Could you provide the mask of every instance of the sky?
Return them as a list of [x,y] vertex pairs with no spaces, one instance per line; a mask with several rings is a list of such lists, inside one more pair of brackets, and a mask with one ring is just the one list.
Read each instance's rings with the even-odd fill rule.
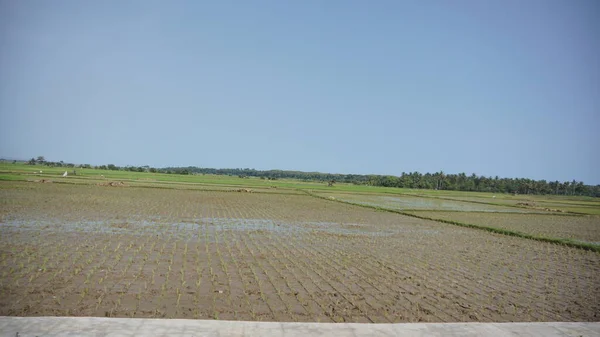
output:
[[48,161],[99,164],[279,169],[341,173],[399,175],[403,172],[475,173],[479,175],[600,183],[600,2],[596,0],[400,1],[303,0],[299,1],[128,1],[0,0],[0,157],[26,159],[43,155]]

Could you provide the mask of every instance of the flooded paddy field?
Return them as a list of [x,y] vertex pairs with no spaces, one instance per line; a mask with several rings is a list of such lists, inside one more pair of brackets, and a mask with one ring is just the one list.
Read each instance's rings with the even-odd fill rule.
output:
[[541,212],[537,210],[530,210],[522,208],[500,206],[480,203],[466,202],[459,200],[452,200],[429,197],[421,197],[409,195],[385,195],[369,194],[347,193],[324,193],[322,192],[317,194],[324,197],[333,198],[342,201],[363,205],[386,208],[403,211],[416,210],[439,210],[469,212],[505,212],[518,213]]
[[12,182],[0,182],[0,315],[35,316],[49,315],[66,316],[153,317],[269,321],[358,322],[422,322],[597,321],[600,310],[600,253],[482,231],[324,200],[306,195],[228,192]]
[[541,195],[518,195],[470,192],[440,191],[435,191],[435,193],[425,193],[422,191],[417,191],[413,194],[420,196],[439,198],[452,201],[463,201],[475,203],[492,204],[500,206],[510,206],[528,210],[532,212],[548,210],[561,213],[568,212],[593,215],[600,215],[600,200],[591,197],[571,196]]
[[571,239],[583,242],[594,243],[600,246],[600,216],[586,215],[579,216],[573,215],[525,214],[494,213],[472,212],[446,212],[414,211],[410,213],[435,219],[439,219],[457,221],[470,224],[482,225],[514,231],[543,237]]

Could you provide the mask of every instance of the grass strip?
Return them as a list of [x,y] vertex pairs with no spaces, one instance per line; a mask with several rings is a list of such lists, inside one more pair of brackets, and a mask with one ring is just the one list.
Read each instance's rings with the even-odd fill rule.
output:
[[385,208],[377,206],[367,205],[329,198],[315,194],[309,191],[300,189],[300,190],[313,197],[319,198],[324,200],[337,202],[371,209],[399,214],[416,218],[450,224],[463,227],[483,230],[494,233],[517,237],[556,244],[600,253],[600,245],[572,240],[563,238],[552,238],[532,235],[530,234],[493,227],[466,223],[451,220],[439,219],[423,216],[392,209]]
[[[432,212],[455,213],[472,213],[495,214],[508,214],[529,215],[552,216],[580,217],[593,216],[592,214],[577,214],[561,212],[553,213],[546,211],[538,211],[532,210],[531,212],[509,211],[485,210],[473,210],[465,211],[467,210],[444,209],[436,209],[417,208],[413,209],[404,209],[400,212],[413,212],[417,213],[422,212]],[[356,205],[364,206],[369,204],[356,203]],[[348,203],[355,204],[350,201],[340,200]],[[378,205],[373,207],[379,207]]]
[[534,209],[530,212],[508,211],[487,211],[477,210],[469,211],[449,209],[404,209],[403,212],[427,212],[462,213],[473,213],[496,214],[508,214],[529,215],[552,216],[580,217],[591,216],[593,215],[589,214],[577,214],[562,212],[558,212],[554,213],[545,211],[541,211],[537,212]]

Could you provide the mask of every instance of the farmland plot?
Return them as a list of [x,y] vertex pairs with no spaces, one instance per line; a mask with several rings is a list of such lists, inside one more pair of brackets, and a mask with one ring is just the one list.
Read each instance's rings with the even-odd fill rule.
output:
[[471,212],[475,211],[484,212],[511,212],[515,213],[540,212],[540,211],[521,208],[466,202],[458,200],[451,200],[427,197],[420,197],[408,195],[385,195],[369,194],[347,193],[331,193],[319,192],[318,195],[343,201],[362,205],[373,206],[402,211],[411,210],[438,210]]
[[600,245],[600,216],[567,216],[563,215],[519,214],[489,213],[459,212],[440,212],[414,211],[413,214],[430,218],[456,221],[469,224],[482,225],[514,231],[549,238],[558,238],[571,239],[583,242],[594,243]]
[[300,195],[253,194],[21,183],[2,183],[0,190],[1,203],[0,268],[0,315],[53,315],[187,318],[280,321],[365,322],[555,321],[597,321],[600,310],[600,254],[592,252],[391,214]]
[[571,212],[594,215],[600,215],[600,202],[597,198],[574,196],[540,195],[516,195],[470,192],[448,191],[430,191],[423,190],[417,191],[413,194],[433,197],[453,201],[464,201],[476,203],[515,206],[533,211],[541,211],[548,210],[551,212]]
[[514,197],[510,199],[506,197],[500,198],[494,198],[488,197],[484,198],[478,197],[461,197],[457,198],[453,197],[444,197],[444,199],[449,200],[465,201],[479,203],[492,203],[496,204],[517,206],[521,208],[527,208],[533,211],[537,210],[540,211],[549,210],[553,212],[571,212],[594,215],[600,215],[600,204],[593,202],[579,201],[575,200],[573,201],[569,200],[565,201],[561,200],[556,201],[552,200],[547,200],[541,199],[539,196],[536,198],[531,197],[527,199]]

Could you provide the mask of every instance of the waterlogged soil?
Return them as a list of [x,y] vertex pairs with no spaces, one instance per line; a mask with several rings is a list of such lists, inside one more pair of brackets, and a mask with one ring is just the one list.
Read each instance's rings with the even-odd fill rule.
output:
[[494,198],[490,197],[443,197],[446,199],[450,199],[481,203],[488,203],[501,204],[520,207],[521,208],[525,207],[534,210],[542,211],[545,210],[550,210],[550,212],[571,212],[594,215],[600,215],[600,204],[597,202],[593,202],[574,200],[546,200],[538,198],[524,196],[524,198],[516,196],[508,198],[507,196]]
[[473,224],[510,230],[542,237],[571,239],[583,242],[592,243],[600,245],[600,216],[587,215],[581,216],[526,214],[479,213],[455,212],[440,212],[414,211],[413,214],[430,218],[456,221],[469,224]]
[[[305,221],[301,222],[283,222],[266,219],[222,218],[200,218],[189,222],[177,222],[173,223],[148,220],[140,221],[136,220],[128,221],[88,221],[66,222],[59,219],[49,220],[42,220],[33,222],[24,220],[7,220],[2,223],[3,228],[18,231],[54,231],[84,233],[98,233],[140,235],[154,234],[161,235],[166,233],[181,238],[186,238],[190,236],[197,239],[208,226],[217,232],[230,231],[257,231],[280,232],[297,235],[313,232],[321,232],[328,234],[372,236],[387,236],[416,230],[423,232],[437,233],[436,231],[421,229],[390,228],[384,230],[376,226],[365,224],[318,222]],[[210,240],[214,241],[212,235]]]
[[360,322],[423,322],[598,321],[600,309],[600,254],[587,251],[412,218],[300,195],[254,194],[26,183],[0,183],[0,315],[35,316],[55,315],[65,316],[156,317],[269,321]]
[[522,213],[535,212],[532,210],[513,207],[507,207],[468,202],[457,201],[427,197],[406,196],[394,196],[361,194],[339,193],[320,193],[319,195],[330,198],[362,205],[372,206],[404,211],[411,210],[442,210],[472,212],[505,212]]

